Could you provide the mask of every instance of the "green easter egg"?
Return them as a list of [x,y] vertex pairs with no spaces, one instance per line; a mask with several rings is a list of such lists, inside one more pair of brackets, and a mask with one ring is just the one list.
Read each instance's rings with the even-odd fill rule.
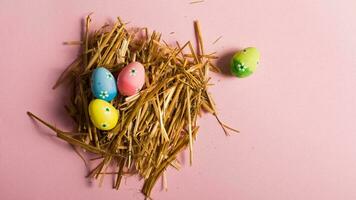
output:
[[255,71],[258,64],[259,64],[260,54],[257,48],[251,47],[249,47],[245,49],[234,54],[234,55],[231,61],[231,73],[237,77],[241,78],[246,77],[250,75]]

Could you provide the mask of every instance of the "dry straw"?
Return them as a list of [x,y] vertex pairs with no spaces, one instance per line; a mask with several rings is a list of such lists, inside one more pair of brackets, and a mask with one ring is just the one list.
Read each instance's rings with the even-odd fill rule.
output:
[[[237,131],[223,124],[219,119],[211,96],[208,92],[209,70],[219,72],[219,69],[212,64],[211,60],[218,58],[213,54],[204,54],[204,47],[198,21],[194,22],[197,39],[197,52],[189,41],[183,45],[170,46],[161,40],[161,35],[156,32],[149,34],[147,29],[128,30],[119,18],[113,25],[106,25],[93,32],[89,31],[91,19],[89,15],[86,19],[83,41],[78,42],[72,41],[67,44],[81,45],[82,53],[63,73],[59,78],[54,87],[65,85],[73,91],[70,101],[65,107],[69,115],[75,121],[76,125],[74,132],[64,132],[29,112],[30,116],[52,129],[58,137],[74,146],[98,155],[99,164],[87,176],[102,181],[106,174],[112,174],[116,176],[113,188],[118,189],[122,178],[125,174],[139,174],[144,180],[142,191],[146,197],[150,197],[153,186],[169,166],[179,169],[180,165],[177,156],[181,151],[188,147],[190,154],[190,164],[193,160],[193,144],[198,132],[197,118],[204,111],[211,113],[215,116],[227,135],[227,129]],[[125,65],[133,61],[140,61],[145,67],[146,74],[145,81],[145,86],[137,95],[125,98],[121,96],[111,102],[119,111],[119,121],[116,127],[109,131],[103,131],[94,127],[89,118],[88,111],[88,103],[93,98],[90,88],[90,74],[98,66],[104,66],[116,75]],[[114,173],[108,172],[108,168],[113,169]],[[164,175],[164,184],[166,187],[166,180]]]

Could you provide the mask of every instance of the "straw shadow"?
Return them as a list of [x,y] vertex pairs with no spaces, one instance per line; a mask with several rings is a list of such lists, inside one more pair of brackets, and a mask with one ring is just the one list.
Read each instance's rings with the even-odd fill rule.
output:
[[[89,162],[90,160],[90,155],[91,157],[95,156],[89,152],[84,152],[80,149],[75,149],[76,147],[70,144],[65,142],[57,137],[56,133],[48,127],[39,121],[29,114],[27,113],[29,115],[30,119],[37,130],[38,133],[45,136],[52,142],[56,145],[62,146],[66,151],[72,151],[77,153],[79,161],[83,161],[85,170],[85,172],[84,176],[87,176],[89,173],[91,168],[93,168],[91,162]],[[89,186],[93,185],[92,184],[92,180],[89,178],[86,179],[86,184]],[[51,122],[47,122],[55,127],[57,126],[53,123]]]
[[221,56],[220,57],[217,61],[217,65],[220,69],[223,75],[226,76],[231,77],[235,77],[231,74],[230,69],[230,62],[233,56],[239,49],[233,49],[228,51]]
[[58,143],[59,144],[66,144],[59,141],[61,140],[57,140],[56,132],[55,134],[52,130],[45,126],[40,122],[35,119],[26,112],[26,113],[29,117],[32,123],[37,130],[36,132],[44,136],[45,136],[52,141],[54,141]]
[[183,151],[179,153],[180,155],[179,156],[180,160],[179,160],[182,165],[185,165],[186,163],[187,158],[186,157],[186,151]]

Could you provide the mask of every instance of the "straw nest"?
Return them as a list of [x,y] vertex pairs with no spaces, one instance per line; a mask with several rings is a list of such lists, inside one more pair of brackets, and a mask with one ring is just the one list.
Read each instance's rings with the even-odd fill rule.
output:
[[[75,122],[76,126],[74,132],[64,132],[28,111],[30,116],[38,120],[56,132],[57,136],[74,146],[77,153],[82,156],[83,151],[90,152],[98,155],[99,164],[89,172],[88,176],[102,181],[109,168],[114,170],[115,181],[113,187],[118,189],[122,178],[125,174],[139,174],[144,180],[142,192],[146,197],[150,197],[153,186],[169,166],[179,169],[180,165],[177,156],[184,148],[189,148],[191,164],[193,157],[193,144],[198,132],[197,118],[203,110],[214,115],[226,134],[228,129],[235,130],[225,125],[218,119],[212,98],[208,91],[209,81],[208,70],[219,72],[218,68],[213,65],[211,60],[218,58],[212,54],[205,54],[198,21],[194,22],[197,39],[197,52],[190,42],[170,46],[161,40],[161,35],[156,32],[149,33],[146,28],[129,30],[119,18],[113,25],[105,25],[98,30],[91,32],[89,27],[91,19],[87,16],[82,42],[72,42],[68,44],[81,44],[82,53],[63,73],[59,78],[54,87],[64,85],[72,91],[70,101],[65,107],[69,115]],[[109,131],[102,131],[94,127],[89,118],[88,111],[88,104],[93,98],[90,88],[90,79],[91,73],[97,66],[104,66],[115,75],[126,65],[133,61],[139,61],[144,65],[146,75],[144,88],[136,95],[127,98],[120,96],[113,100],[112,104],[119,112],[119,121],[116,127]]]

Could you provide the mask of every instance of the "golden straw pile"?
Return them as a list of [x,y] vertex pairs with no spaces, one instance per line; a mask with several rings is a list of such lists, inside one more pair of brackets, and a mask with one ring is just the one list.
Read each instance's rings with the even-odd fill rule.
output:
[[[62,74],[54,87],[68,82],[73,92],[69,104],[65,106],[69,114],[77,124],[75,132],[65,132],[60,130],[29,112],[30,116],[40,121],[57,133],[58,137],[77,147],[99,155],[100,163],[90,172],[88,176],[102,181],[109,167],[114,169],[115,179],[114,188],[118,189],[123,175],[128,174],[139,174],[144,180],[142,191],[146,197],[150,197],[151,191],[158,178],[163,174],[168,166],[179,169],[180,165],[176,159],[178,154],[188,146],[190,154],[190,164],[193,157],[193,144],[199,129],[197,118],[204,110],[214,115],[226,133],[228,129],[235,130],[225,125],[218,119],[212,98],[207,89],[209,85],[208,70],[219,71],[210,61],[217,58],[214,54],[204,54],[202,39],[198,21],[194,22],[197,39],[197,52],[189,41],[182,46],[177,43],[175,47],[170,46],[161,40],[161,35],[155,32],[149,34],[146,28],[129,31],[119,18],[114,25],[105,25],[100,29],[93,32],[89,32],[90,16],[87,16],[83,39],[80,43],[82,47],[82,53]],[[98,66],[104,66],[114,74],[118,73],[123,67],[133,61],[139,61],[144,65],[146,75],[144,88],[136,95],[127,98],[120,96],[111,102],[119,111],[119,121],[116,127],[109,131],[102,131],[94,127],[89,120],[88,109],[88,104],[93,98],[90,87],[91,72]]]

